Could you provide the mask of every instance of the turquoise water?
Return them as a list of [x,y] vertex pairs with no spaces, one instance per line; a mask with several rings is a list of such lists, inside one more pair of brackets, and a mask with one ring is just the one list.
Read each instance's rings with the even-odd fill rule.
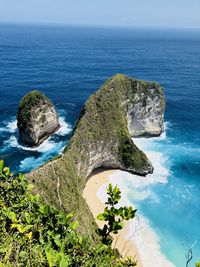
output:
[[[200,31],[150,30],[111,29],[66,27],[59,27],[0,25],[0,155],[15,172],[22,171],[26,172],[40,165],[55,155],[62,152],[70,137],[71,131],[78,117],[81,107],[89,96],[108,78],[117,73],[123,73],[133,77],[160,82],[164,86],[167,105],[165,119],[167,123],[166,137],[159,139],[140,140],[140,146],[148,153],[151,160],[157,167],[158,173],[154,174],[151,184],[143,184],[137,191],[129,183],[129,199],[136,203],[139,211],[148,219],[149,223],[160,237],[161,251],[178,267],[184,266],[184,255],[188,248],[193,245],[194,259],[199,259],[200,253],[200,137]],[[31,150],[19,143],[15,117],[20,99],[24,94],[35,88],[41,90],[52,99],[58,110],[63,128],[61,132],[55,135],[37,149]]]
[[200,183],[198,170],[198,166],[200,158],[199,153],[199,148],[195,144],[192,148],[189,144],[176,143],[176,138],[170,137],[170,133],[174,130],[171,124],[166,132],[166,137],[161,140],[151,140],[139,141],[138,146],[145,150],[155,167],[155,172],[152,176],[153,182],[150,184],[146,183],[141,186],[141,192],[139,189],[139,196],[142,191],[149,191],[144,199],[138,201],[134,198],[134,194],[129,191],[129,200],[136,204],[139,211],[147,218],[151,226],[160,237],[160,243],[162,252],[167,256],[167,258],[177,266],[185,266],[185,254],[191,246],[193,250],[194,259],[200,259],[200,230],[199,201]]

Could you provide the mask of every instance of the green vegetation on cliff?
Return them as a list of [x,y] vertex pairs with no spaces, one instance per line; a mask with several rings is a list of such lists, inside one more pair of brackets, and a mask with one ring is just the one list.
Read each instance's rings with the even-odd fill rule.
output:
[[[84,105],[78,122],[69,146],[66,150],[70,149],[72,153],[78,156],[77,161],[81,158],[84,163],[82,169],[83,173],[87,173],[88,166],[90,165],[90,151],[101,151],[101,155],[108,155],[104,160],[100,159],[92,163],[94,168],[101,166],[106,166],[123,169],[135,173],[146,174],[152,170],[146,157],[146,155],[135,146],[131,138],[127,125],[127,114],[129,106],[134,105],[134,97],[136,93],[141,94],[142,90],[145,91],[146,96],[148,93],[148,89],[143,90],[144,84],[140,85],[139,81],[131,79],[123,75],[118,74],[103,84],[100,89],[93,94]],[[151,83],[146,82],[145,86],[150,86]],[[86,166],[86,170],[84,170],[84,166]]]
[[60,211],[48,204],[44,204],[39,195],[32,195],[30,191],[31,187],[22,174],[14,179],[8,168],[3,166],[3,162],[0,161],[0,238],[0,262],[1,266],[78,266],[114,266],[113,262],[115,258],[114,253],[106,247],[98,245],[96,246],[89,241],[86,236],[82,236],[77,232],[78,222],[73,220],[72,212],[67,214]]
[[[39,104],[41,102],[50,102],[50,100],[43,94],[39,91],[38,90],[34,90],[25,95],[20,102],[18,112],[18,121],[20,121],[20,123],[19,127],[25,127],[26,125],[29,121],[31,117],[31,110],[34,106]],[[21,112],[22,111],[24,112]]]
[[[14,178],[8,167],[5,167],[3,161],[0,161],[0,267],[28,266],[38,267],[42,266],[57,267],[76,267],[80,266],[87,267],[109,267],[135,266],[135,261],[129,258],[122,260],[118,252],[111,249],[111,243],[107,245],[103,244],[100,240],[95,244],[89,240],[87,236],[83,235],[78,232],[79,223],[74,218],[72,213],[65,213],[48,204],[45,204],[40,196],[31,194],[32,186],[28,182],[22,174]],[[116,188],[111,192],[116,197]],[[118,188],[117,195],[121,194]],[[128,218],[127,214],[123,213],[126,218]],[[125,209],[130,210],[130,208]]]
[[48,100],[49,102],[49,99],[43,94],[39,91],[38,90],[34,90],[30,92],[24,96],[20,102],[19,107],[21,109],[25,108],[28,102],[28,105],[33,106],[36,104],[38,104],[39,101],[44,101]]
[[[140,81],[118,74],[107,81],[89,98],[83,107],[71,139],[62,156],[52,160],[33,172],[27,174],[27,178],[34,186],[34,191],[42,196],[45,201],[52,204],[66,213],[72,212],[80,223],[79,232],[87,234],[92,242],[96,242],[98,238],[95,231],[96,225],[93,217],[82,196],[82,192],[89,175],[97,168],[101,167],[116,168],[142,175],[150,174],[153,169],[146,156],[143,152],[136,147],[131,138],[127,125],[127,110],[134,105],[136,96],[141,100],[141,98],[145,100],[152,92],[151,88],[155,87],[154,93],[159,95],[160,86],[154,83]],[[164,97],[162,93],[160,97]]]

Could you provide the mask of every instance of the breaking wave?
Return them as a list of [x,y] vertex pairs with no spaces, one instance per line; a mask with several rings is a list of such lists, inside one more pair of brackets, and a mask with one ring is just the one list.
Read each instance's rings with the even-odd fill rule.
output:
[[[148,199],[150,201],[159,202],[159,197],[152,191],[152,185],[157,184],[164,184],[168,183],[168,178],[170,174],[169,164],[169,160],[164,153],[156,149],[160,141],[166,140],[166,130],[160,137],[150,138],[134,138],[133,141],[142,151],[144,151],[150,160],[154,168],[154,173],[149,175],[147,177],[143,177],[118,170],[109,176],[109,182],[115,185],[117,184],[122,192],[122,197],[120,205],[131,205],[133,206],[141,201]],[[144,267],[175,267],[175,265],[171,263],[161,251],[159,235],[157,233],[151,226],[147,218],[142,214],[138,212],[139,216],[131,221],[128,235],[126,236],[127,240],[132,239],[137,247]],[[106,197],[106,190],[107,184],[100,188],[97,194],[101,201],[105,203]],[[171,125],[169,123],[165,125],[165,129]]]
[[2,155],[6,155],[9,151],[13,153],[16,151],[23,159],[19,161],[20,171],[29,171],[41,165],[46,161],[59,154],[61,154],[68,140],[67,136],[72,130],[71,125],[65,121],[64,115],[59,117],[60,126],[59,130],[52,136],[47,139],[41,144],[37,147],[30,147],[23,144],[19,141],[19,138],[17,124],[17,120],[14,118],[6,122],[3,122],[3,124],[0,128],[0,132],[6,137],[0,150]]

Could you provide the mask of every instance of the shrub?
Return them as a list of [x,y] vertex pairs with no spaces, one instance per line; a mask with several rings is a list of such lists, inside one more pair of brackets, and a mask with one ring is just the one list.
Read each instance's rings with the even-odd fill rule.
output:
[[[106,203],[105,204],[107,205],[104,210],[103,214],[98,215],[97,219],[101,220],[106,222],[106,223],[102,229],[98,228],[98,232],[102,239],[102,243],[109,246],[111,245],[113,240],[112,235],[113,234],[117,234],[119,230],[123,229],[123,221],[126,221],[131,219],[135,217],[136,209],[134,211],[132,207],[124,207],[116,208],[116,206],[119,202],[121,198],[121,193],[120,189],[116,186],[113,188],[112,184],[109,184],[107,191],[108,198]],[[136,264],[135,260],[130,257],[125,258],[127,259],[120,259],[116,262],[118,262],[118,266],[136,266]]]
[[110,246],[105,245],[100,242],[96,245],[92,244],[87,237],[79,234],[77,230],[78,226],[78,222],[73,217],[71,213],[66,214],[58,210],[49,204],[45,204],[40,196],[31,194],[32,187],[21,173],[16,177],[10,172],[9,168],[5,167],[3,161],[0,161],[0,266],[58,266],[63,267],[72,266],[76,267],[81,266],[89,267],[96,266],[102,267],[121,266],[117,261],[118,256],[113,251]]

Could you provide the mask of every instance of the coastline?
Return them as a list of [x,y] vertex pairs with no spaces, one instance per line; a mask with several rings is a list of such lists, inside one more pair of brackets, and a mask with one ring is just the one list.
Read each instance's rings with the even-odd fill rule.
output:
[[[101,227],[105,224],[104,223],[103,221],[96,220],[97,215],[103,212],[105,206],[103,201],[98,196],[98,189],[104,185],[109,183],[109,176],[115,173],[117,171],[113,170],[103,170],[101,169],[91,174],[87,182],[83,192],[83,196],[85,199],[95,219],[98,226]],[[133,240],[130,240],[126,237],[129,235],[130,227],[130,222],[128,222],[124,224],[124,228],[120,231],[114,239],[113,242],[113,247],[117,248],[123,257],[130,256],[134,257],[137,262],[137,267],[143,267],[139,252],[136,245],[135,245]]]

